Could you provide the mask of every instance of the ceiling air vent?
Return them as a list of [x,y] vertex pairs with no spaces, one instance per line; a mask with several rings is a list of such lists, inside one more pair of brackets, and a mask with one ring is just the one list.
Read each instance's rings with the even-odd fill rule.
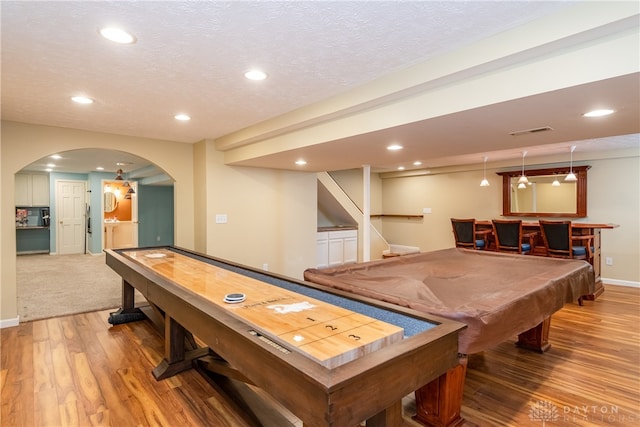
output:
[[542,127],[529,129],[511,132],[509,134],[512,136],[519,136],[527,134],[549,131],[553,130],[554,129],[549,126],[546,126]]

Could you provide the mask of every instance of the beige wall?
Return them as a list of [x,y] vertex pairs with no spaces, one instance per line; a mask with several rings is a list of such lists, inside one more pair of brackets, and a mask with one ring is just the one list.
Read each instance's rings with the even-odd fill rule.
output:
[[[268,270],[296,278],[302,278],[304,269],[315,266],[317,217],[317,174],[257,168],[227,166],[223,164],[224,153],[215,150],[213,142],[200,143],[206,145],[206,218],[208,226],[206,233],[207,254],[259,268],[268,263]],[[227,224],[215,224],[216,214],[227,214]]]
[[149,160],[162,169],[175,180],[175,244],[189,249],[194,246],[193,193],[193,145],[173,142],[100,133],[3,121],[1,132],[0,161],[1,165],[0,186],[1,190],[0,243],[2,254],[0,269],[0,320],[13,319],[17,318],[16,295],[16,250],[14,210],[14,175],[27,165],[49,155],[75,149],[94,148],[111,149],[130,153]]
[[[394,219],[383,220],[382,233],[389,242],[420,247],[422,251],[430,251],[450,247],[454,245],[450,222],[450,217],[486,219],[500,218],[502,211],[501,177],[495,175],[495,170],[487,169],[487,177],[491,182],[491,187],[480,187],[479,183],[482,178],[482,170],[410,177],[383,179],[382,183],[383,209],[384,213],[420,214],[425,207],[432,208],[432,214],[425,214],[423,221]],[[638,261],[640,257],[640,156],[632,157],[586,160],[582,163],[592,165],[588,172],[588,217],[577,221],[583,222],[619,224],[619,228],[602,231],[602,274],[603,278],[640,285],[640,269]],[[614,262],[612,266],[603,265],[605,257],[612,257]]]

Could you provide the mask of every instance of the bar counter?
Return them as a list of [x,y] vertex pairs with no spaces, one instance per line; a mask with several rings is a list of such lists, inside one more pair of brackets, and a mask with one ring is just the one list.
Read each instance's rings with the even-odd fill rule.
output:
[[[604,292],[601,276],[601,230],[617,228],[619,225],[613,224],[572,222],[572,228],[575,235],[593,235],[593,259],[588,261],[593,265],[595,277],[595,289],[593,294],[585,296],[586,299],[594,300]],[[540,224],[536,221],[523,221],[523,235],[527,235],[531,236],[530,241],[532,248],[531,254],[538,256],[546,256],[546,252],[540,229]],[[477,220],[476,224],[477,230],[492,229],[492,222],[489,220]],[[495,240],[491,235],[489,245],[489,250],[495,250]]]

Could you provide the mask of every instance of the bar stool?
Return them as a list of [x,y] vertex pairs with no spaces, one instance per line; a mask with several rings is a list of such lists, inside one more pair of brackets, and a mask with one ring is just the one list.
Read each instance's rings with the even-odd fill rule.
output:
[[[594,235],[573,235],[571,221],[554,221],[540,220],[539,223],[547,255],[551,257],[581,259],[592,261],[594,249],[593,244]],[[585,245],[574,245],[574,241],[581,241]]]
[[484,249],[488,247],[488,236],[493,232],[490,230],[476,230],[476,219],[461,219],[451,218],[452,227],[454,235],[456,247],[478,249]]
[[[522,224],[522,220],[497,220],[495,218],[492,222],[493,231],[496,243],[496,250],[499,252],[506,252],[522,254],[527,254],[532,252],[532,243],[522,243],[523,237]],[[528,234],[529,241],[532,241],[533,236]]]

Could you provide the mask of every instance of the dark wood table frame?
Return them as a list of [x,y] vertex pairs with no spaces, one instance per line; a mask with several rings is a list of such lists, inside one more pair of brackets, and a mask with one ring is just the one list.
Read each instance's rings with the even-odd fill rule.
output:
[[[436,326],[333,369],[327,368],[298,352],[283,352],[278,344],[267,337],[260,337],[247,333],[252,327],[225,310],[189,291],[167,278],[134,262],[122,254],[128,250],[106,250],[106,263],[122,277],[122,296],[123,304],[119,314],[135,313],[134,289],[138,290],[150,303],[163,322],[165,345],[164,359],[152,372],[157,379],[167,378],[201,361],[200,365],[221,375],[240,380],[261,387],[303,421],[305,426],[355,426],[365,419],[368,427],[402,426],[402,397],[438,379],[460,365],[457,352],[458,332],[466,326],[460,323],[318,285],[299,281],[270,273],[259,273],[361,302],[373,306],[428,321]],[[184,253],[225,263],[253,272],[257,270],[179,248]],[[205,343],[208,347],[198,349],[193,336]]]

